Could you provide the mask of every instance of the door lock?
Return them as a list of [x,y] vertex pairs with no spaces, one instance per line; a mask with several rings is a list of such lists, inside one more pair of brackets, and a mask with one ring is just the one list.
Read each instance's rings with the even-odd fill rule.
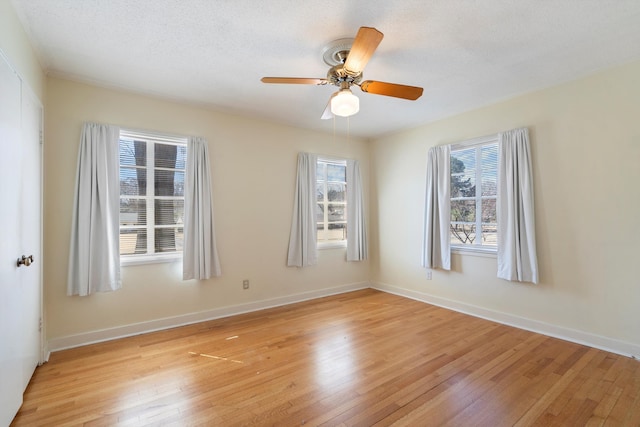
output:
[[22,265],[29,266],[34,262],[33,255],[28,256],[23,255],[22,257],[17,259],[17,266],[19,267]]

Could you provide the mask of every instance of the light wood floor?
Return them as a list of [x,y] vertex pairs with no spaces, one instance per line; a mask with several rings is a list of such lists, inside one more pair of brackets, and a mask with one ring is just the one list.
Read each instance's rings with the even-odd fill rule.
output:
[[17,426],[210,425],[326,425],[495,426],[640,425],[640,361],[483,320],[374,290],[365,290],[287,306],[54,353],[48,363],[38,368],[26,392],[25,401],[13,424]]

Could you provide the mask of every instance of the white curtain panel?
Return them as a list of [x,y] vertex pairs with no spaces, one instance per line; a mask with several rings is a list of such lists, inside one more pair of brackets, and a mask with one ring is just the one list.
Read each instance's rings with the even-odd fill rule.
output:
[[185,203],[183,263],[183,280],[195,279],[202,280],[221,275],[221,271],[216,244],[211,186],[211,176],[207,142],[204,138],[189,137],[187,148],[187,158],[185,182]]
[[538,283],[538,273],[535,234],[533,180],[532,175],[530,146],[529,142],[528,129],[522,128],[501,133],[499,140],[497,215],[498,231],[498,252],[497,256],[498,268],[498,277],[505,280]]
[[316,195],[316,175],[317,155],[309,153],[299,153],[298,156],[296,185],[293,214],[290,236],[287,265],[301,267],[317,264],[317,247],[316,210],[317,206]]
[[424,232],[422,258],[422,266],[431,269],[438,268],[450,271],[451,265],[450,235],[449,231],[450,223],[450,145],[429,148],[428,154],[425,205]]
[[92,123],[85,123],[83,127],[78,158],[71,234],[67,294],[85,296],[97,292],[113,291],[121,288],[119,249],[119,127]]
[[364,201],[361,176],[360,172],[359,161],[358,160],[347,160],[347,255],[347,261],[359,261],[366,260],[368,256],[367,238],[364,209]]

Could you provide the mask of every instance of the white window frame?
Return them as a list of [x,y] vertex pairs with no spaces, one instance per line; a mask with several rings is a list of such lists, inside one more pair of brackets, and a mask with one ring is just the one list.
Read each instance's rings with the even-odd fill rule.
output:
[[[344,229],[346,233],[348,219],[347,212],[347,193],[349,190],[349,186],[346,180],[346,174],[347,160],[342,158],[323,156],[318,156],[316,166],[320,163],[338,165],[345,167],[345,181],[344,181],[346,189],[344,202],[330,202],[333,204],[339,204],[344,205],[344,209],[346,221],[344,221],[345,227]],[[346,248],[347,246],[347,239],[346,238],[339,240],[317,240],[317,249]],[[323,204],[327,207],[329,203],[328,198],[327,183],[332,181],[326,181],[327,175],[325,168],[325,179],[324,181],[325,187]],[[324,211],[323,223],[328,226],[328,207]],[[319,202],[316,199],[316,208]],[[316,182],[318,181],[316,176]]]
[[[155,226],[155,203],[152,202],[157,198],[163,198],[155,196],[155,167],[148,167],[155,164],[153,144],[157,142],[160,143],[186,147],[188,139],[185,137],[151,132],[126,129],[121,129],[118,144],[122,138],[147,141],[147,165],[145,168],[147,171],[147,193],[143,198],[147,201],[146,205],[147,231],[147,246],[148,250],[154,251],[155,245],[155,234],[154,230]],[[130,265],[172,262],[182,259],[183,253],[182,251],[170,252],[138,254],[130,254],[120,255],[120,261],[121,265]],[[126,228],[121,225],[120,228]]]
[[[472,148],[476,148],[476,174],[475,178],[476,186],[476,196],[472,198],[476,201],[476,218],[475,223],[476,231],[476,235],[480,237],[479,241],[481,242],[482,224],[482,195],[478,196],[478,192],[481,191],[482,174],[481,159],[481,152],[480,147],[499,143],[499,135],[495,134],[463,141],[451,145],[451,155],[456,151]],[[480,256],[497,257],[497,246],[490,246],[479,244],[475,242],[472,244],[451,244],[451,251],[454,253],[467,254]],[[483,198],[495,198],[497,203],[497,193],[496,196],[486,196]],[[463,200],[461,197],[456,200]],[[450,203],[454,199],[450,198]],[[450,229],[451,227],[451,219],[450,221]],[[480,229],[480,234],[477,233]]]

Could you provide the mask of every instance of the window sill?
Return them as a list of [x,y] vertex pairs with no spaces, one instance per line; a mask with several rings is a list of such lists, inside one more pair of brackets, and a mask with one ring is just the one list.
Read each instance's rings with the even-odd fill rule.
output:
[[182,259],[182,253],[174,254],[150,255],[137,255],[139,256],[132,255],[120,256],[120,265],[122,266],[166,263],[181,261]]
[[464,255],[476,256],[480,257],[495,258],[497,257],[497,249],[487,248],[471,247],[467,247],[451,246],[451,253],[455,254]]
[[344,248],[348,247],[346,241],[337,241],[339,242],[334,242],[318,243],[317,249],[319,250],[332,249]]

